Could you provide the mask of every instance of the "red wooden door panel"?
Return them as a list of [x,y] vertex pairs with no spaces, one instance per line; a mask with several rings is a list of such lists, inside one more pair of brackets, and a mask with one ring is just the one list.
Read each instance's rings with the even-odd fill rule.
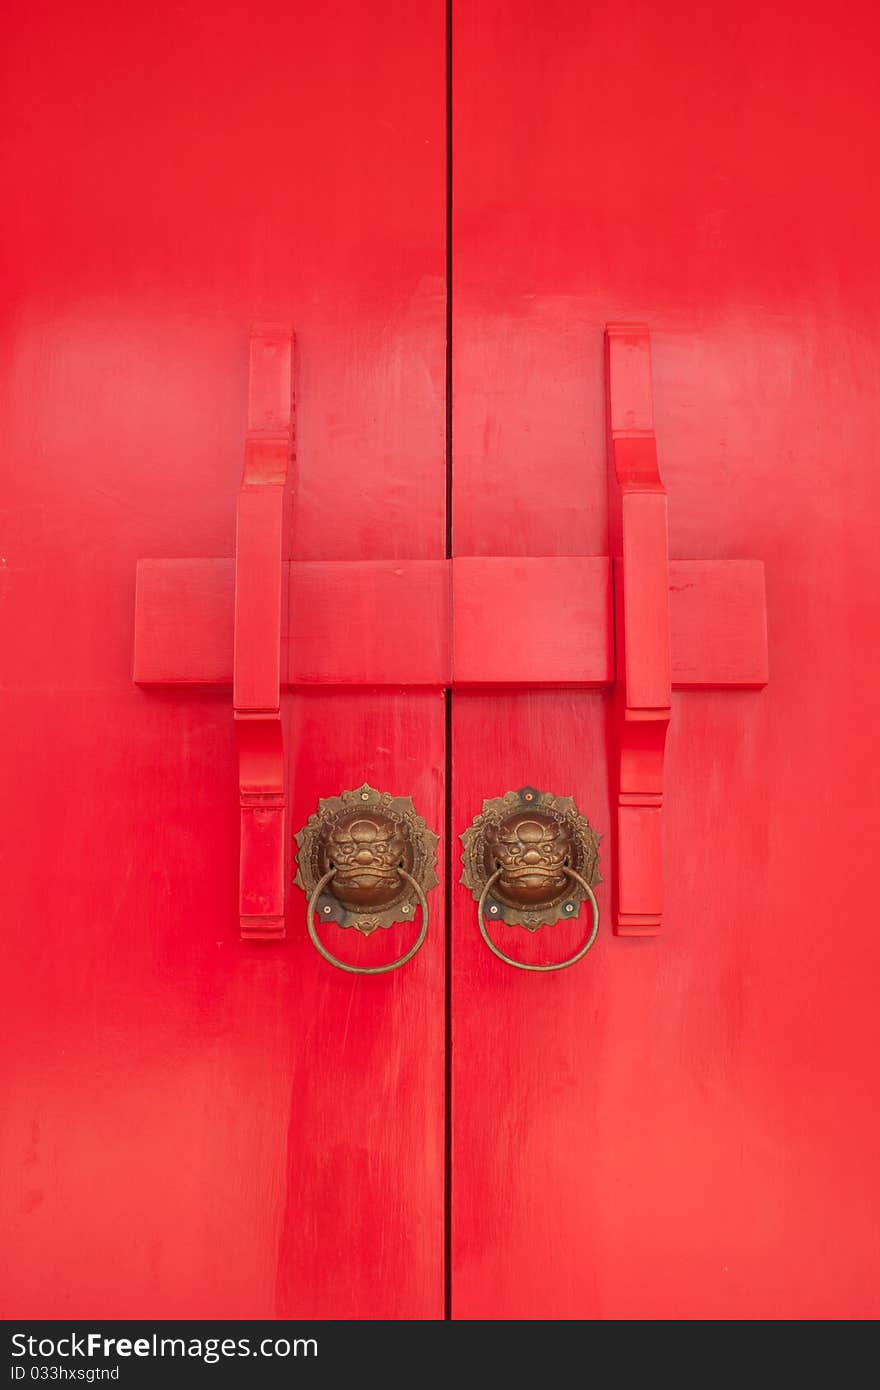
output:
[[[765,691],[674,692],[666,755],[663,934],[650,941],[612,935],[612,698],[587,691],[453,692],[453,826],[460,833],[488,798],[525,785],[570,796],[602,832],[602,929],[594,950],[573,970],[534,976],[505,967],[481,943],[469,891],[455,888],[453,943],[452,1311],[457,1318],[704,1317],[860,1317],[878,1313],[876,1010],[872,1001],[879,953],[869,875],[879,819],[870,730],[880,691],[876,634],[878,474],[878,209],[873,168],[879,125],[872,58],[877,24],[862,7],[830,18],[826,6],[595,4],[455,0],[453,15],[453,512],[456,555],[607,555],[609,544],[603,334],[606,323],[645,321],[653,332],[655,421],[674,559],[763,558],[767,569],[771,681]],[[507,949],[527,959],[560,958],[584,932],[566,923],[537,935],[501,927]]]
[[[6,973],[2,1154],[7,1260],[0,1299],[5,1315],[440,1317],[443,1305],[443,889],[431,894],[432,926],[423,952],[400,974],[359,981],[325,966],[306,939],[302,894],[290,891],[286,943],[238,940],[238,785],[231,689],[137,688],[131,680],[135,564],[141,559],[231,558],[247,408],[248,327],[258,321],[289,323],[296,330],[296,458],[286,515],[285,556],[299,560],[432,559],[444,556],[445,73],[443,5],[334,6],[154,4],[146,10],[35,2],[8,21],[5,84],[16,133],[6,150],[8,309],[3,364],[4,606],[2,869]],[[365,782],[412,798],[432,829],[443,829],[444,705],[439,689],[393,694],[356,690],[286,696],[291,831],[304,824],[319,799]],[[351,639],[344,598],[323,636],[331,647]],[[362,946],[363,959],[393,955],[383,931]]]

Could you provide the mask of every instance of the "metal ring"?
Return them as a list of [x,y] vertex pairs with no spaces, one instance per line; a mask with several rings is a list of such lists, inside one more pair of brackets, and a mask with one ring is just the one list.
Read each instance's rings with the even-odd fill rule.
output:
[[330,964],[346,972],[367,975],[375,975],[389,972],[397,969],[411,960],[421,947],[426,937],[429,923],[429,910],[425,895],[417,881],[403,868],[398,868],[398,873],[410,884],[418,898],[422,916],[421,929],[415,942],[405,954],[388,964],[374,967],[364,967],[345,963],[333,955],[319,939],[314,921],[318,897],[325,886],[335,875],[336,869],[332,868],[318,882],[309,900],[307,911],[307,923],[309,935],[314,945],[322,957]]
[[518,969],[535,972],[551,972],[566,968],[578,962],[587,952],[595,941],[599,925],[599,910],[597,901],[592,889],[585,879],[572,869],[565,867],[564,872],[583,888],[591,904],[592,916],[592,928],[586,942],[574,955],[560,962],[542,965],[520,962],[509,956],[492,941],[486,928],[484,917],[484,907],[489,890],[503,870],[497,870],[487,881],[481,894],[478,905],[478,922],[481,934],[486,944],[497,957],[506,963]]

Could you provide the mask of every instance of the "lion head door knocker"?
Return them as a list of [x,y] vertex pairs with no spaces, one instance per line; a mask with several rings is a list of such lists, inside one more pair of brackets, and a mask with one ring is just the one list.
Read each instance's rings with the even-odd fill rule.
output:
[[[439,836],[430,831],[408,797],[395,797],[366,785],[320,801],[318,809],[295,838],[298,846],[298,870],[294,881],[308,897],[307,921],[310,938],[323,958],[340,969],[359,974],[380,974],[399,968],[413,958],[427,936],[429,912],[425,894],[436,885],[435,858]],[[387,965],[364,967],[345,963],[333,955],[319,939],[315,919],[368,934],[399,922],[414,921],[420,908],[421,924],[417,939],[407,952]]]
[[[461,837],[464,850],[462,883],[469,888],[478,904],[478,924],[484,940],[496,957],[523,970],[547,972],[565,968],[580,960],[593,945],[599,926],[599,910],[592,886],[598,883],[599,836],[569,797],[559,797],[527,787],[484,802],[482,811]],[[573,956],[553,964],[528,964],[509,957],[489,936],[487,920],[522,927],[531,932],[564,919],[574,918],[585,899],[591,904],[592,924],[588,938]]]

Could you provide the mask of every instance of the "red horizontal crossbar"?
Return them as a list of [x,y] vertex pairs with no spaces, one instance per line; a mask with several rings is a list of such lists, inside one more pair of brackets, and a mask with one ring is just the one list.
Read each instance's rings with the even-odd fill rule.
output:
[[[286,619],[281,634],[281,679],[284,686],[609,686],[615,680],[609,559],[584,557],[534,559],[466,557],[450,561],[290,562],[285,564]],[[762,561],[673,560],[668,569],[672,686],[676,689],[759,687],[767,683],[766,602]],[[232,560],[140,560],[136,588],[134,678],[139,684],[231,685],[233,677],[233,613],[234,567]]]

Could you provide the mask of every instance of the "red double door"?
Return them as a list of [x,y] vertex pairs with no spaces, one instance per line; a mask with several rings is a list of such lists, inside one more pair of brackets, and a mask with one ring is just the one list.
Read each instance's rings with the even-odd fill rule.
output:
[[[878,645],[878,305],[874,19],[813,4],[776,7],[453,0],[450,39],[443,4],[152,6],[147,11],[45,2],[19,8],[6,55],[14,134],[6,149],[8,307],[3,349],[2,876],[5,975],[2,1140],[7,1246],[1,1305],[8,1316],[442,1318],[524,1318],[862,1317],[877,1314],[876,901]],[[652,332],[654,413],[673,559],[765,561],[770,665],[767,688],[674,689],[665,746],[660,934],[618,935],[617,683],[555,680],[555,663],[593,641],[562,578],[540,591],[552,647],[543,653],[529,576],[477,591],[504,677],[494,684],[296,685],[282,697],[288,805],[285,879],[294,873],[292,836],[325,798],[366,783],[412,801],[441,842],[427,943],[405,969],[368,979],[333,970],[309,943],[303,894],[288,885],[284,941],[240,941],[238,767],[229,688],[133,684],[134,572],[139,559],[231,558],[247,406],[247,332],[266,320],[295,328],[296,451],[283,513],[287,561],[448,562],[448,556],[556,561],[613,552],[602,335],[608,322],[645,322]],[[512,970],[485,948],[460,871],[460,839],[484,801],[525,785],[573,799],[603,839],[597,944],[573,969],[544,974]],[[397,627],[394,598],[365,606],[355,563],[351,588],[319,615],[326,652],[360,652]],[[508,949],[565,954],[585,925],[544,928],[542,947],[506,928]],[[405,924],[364,943],[376,960],[409,941]],[[515,678],[547,661],[547,682]]]

